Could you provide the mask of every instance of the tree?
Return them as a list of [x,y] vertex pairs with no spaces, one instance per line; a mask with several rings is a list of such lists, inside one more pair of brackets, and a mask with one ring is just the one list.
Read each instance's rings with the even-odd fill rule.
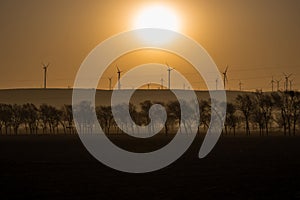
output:
[[225,134],[227,134],[227,128],[228,126],[230,130],[229,133],[231,132],[231,129],[233,129],[233,133],[235,137],[236,132],[236,128],[238,121],[238,117],[236,115],[236,108],[234,104],[232,103],[227,103],[227,108],[225,124]]
[[245,129],[246,135],[250,135],[250,129],[249,122],[250,118],[253,108],[253,101],[250,95],[246,94],[242,94],[244,95],[238,95],[236,99],[237,107],[242,113],[245,120]]
[[272,111],[274,104],[272,97],[270,95],[264,94],[260,91],[257,91],[254,96],[253,101],[253,107],[254,111],[253,113],[252,120],[259,125],[260,131],[260,135],[263,135],[264,128],[267,136],[269,133],[269,125],[270,121],[272,118]]
[[[137,114],[136,108],[133,104],[129,103],[129,105],[125,104],[121,104],[117,105],[111,109],[114,109],[114,115],[116,124],[120,127],[121,127],[121,131],[122,130],[127,133],[128,133],[130,130],[133,135],[135,130],[134,128],[135,124],[135,120],[136,112]],[[133,116],[134,120],[132,120],[132,118]]]
[[61,109],[62,113],[61,120],[61,124],[63,127],[65,135],[67,132],[66,128],[67,129],[68,129],[70,134],[74,133],[73,118],[72,105],[64,105]]
[[296,133],[296,126],[300,116],[300,93],[298,92],[291,91],[290,93],[291,99],[291,105],[292,113],[291,111],[292,117],[293,134],[295,137]]
[[77,123],[76,126],[78,125],[79,129],[79,133],[93,133],[93,130],[95,123],[93,116],[94,114],[94,108],[91,103],[90,101],[83,101],[76,105],[75,104],[74,113],[73,113],[76,118],[75,124],[76,123]]
[[12,114],[12,106],[7,104],[0,104],[0,121],[1,131],[2,133],[2,129],[3,125],[5,129],[5,134],[8,134],[8,129],[10,126],[13,112]]
[[[199,103],[200,120],[199,127],[203,126],[204,130],[206,131],[208,128],[210,123],[211,117],[211,109],[210,104],[209,102],[205,100],[201,100]],[[200,133],[200,129],[198,127],[198,134]]]
[[55,129],[57,134],[58,132],[58,127],[62,117],[62,111],[52,106],[46,104],[42,104],[40,107],[40,118],[42,122],[43,132],[44,134],[47,129],[48,126],[51,135],[51,133],[55,133]]
[[98,120],[100,124],[105,130],[104,132],[107,134],[110,134],[110,129],[112,125],[113,121],[113,116],[111,108],[111,106],[99,106],[97,107],[96,108],[96,113]]
[[20,105],[14,104],[12,107],[11,126],[12,125],[14,132],[14,134],[18,135],[18,130],[20,126],[24,121],[24,116],[22,110],[22,106]]
[[169,127],[171,126],[174,131],[175,126],[179,124],[180,124],[181,116],[181,112],[180,105],[178,101],[172,101],[167,104],[167,120],[165,128],[168,130],[170,129]]
[[27,134],[27,129],[29,126],[29,130],[32,135],[34,133],[37,134],[38,126],[38,119],[39,121],[38,111],[37,107],[33,104],[32,103],[28,103],[23,105],[22,111],[24,119],[25,126],[26,132]]
[[282,92],[272,93],[272,97],[274,101],[275,105],[278,110],[280,110],[280,119],[276,121],[283,127],[284,131],[284,135],[287,135],[288,132],[289,137],[292,133],[292,123],[293,125],[293,133],[295,136],[296,130],[296,125],[299,118],[299,94],[294,92],[295,91],[285,91],[287,92]]

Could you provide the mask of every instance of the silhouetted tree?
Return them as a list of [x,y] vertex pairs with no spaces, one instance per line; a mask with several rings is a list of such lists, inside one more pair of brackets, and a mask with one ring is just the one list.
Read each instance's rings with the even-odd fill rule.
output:
[[167,128],[169,131],[171,126],[173,131],[174,130],[176,126],[177,128],[179,123],[180,125],[181,116],[181,112],[180,105],[178,101],[172,101],[167,104],[167,114],[168,112],[167,119]]
[[295,132],[294,130],[294,135],[296,131],[296,124],[299,117],[299,95],[296,93],[292,91],[285,91],[287,92],[282,92],[272,93],[272,95],[275,105],[278,110],[280,110],[280,118],[281,119],[277,120],[280,125],[282,125],[284,131],[284,135],[291,135],[292,131],[292,123],[294,127]]
[[100,124],[105,130],[104,130],[106,134],[108,134],[110,133],[110,129],[113,121],[113,117],[112,113],[111,106],[99,106],[97,107],[96,108],[96,113],[98,120]]
[[272,118],[272,111],[274,104],[273,100],[271,96],[263,93],[261,91],[257,91],[254,96],[253,101],[253,110],[252,121],[253,121],[259,125],[260,133],[260,135],[263,135],[264,128],[267,136],[269,133],[269,125],[270,121]]
[[22,106],[20,105],[14,104],[12,107],[11,125],[13,127],[14,133],[15,134],[17,135],[18,134],[18,130],[20,126],[24,121],[24,116],[22,110]]
[[[210,123],[211,117],[211,109],[209,101],[203,100],[202,99],[199,103],[200,120],[199,127],[201,127],[202,126],[205,131],[208,129]],[[198,133],[200,133],[200,129],[198,127]]]
[[26,103],[28,104],[24,104],[22,109],[24,120],[26,132],[27,134],[27,127],[29,127],[29,130],[31,134],[37,133],[38,127],[38,119],[39,121],[38,111],[37,107],[34,104],[30,103]]
[[296,133],[296,126],[300,116],[300,93],[298,92],[290,91],[291,104],[291,108],[292,112],[291,111],[292,117],[293,134],[295,137]]
[[75,105],[74,112],[73,114],[76,116],[76,122],[79,128],[79,132],[82,133],[93,133],[93,130],[95,122],[93,118],[94,110],[94,108],[89,101],[82,101],[79,105]]
[[234,137],[236,133],[236,129],[238,121],[238,117],[236,115],[236,108],[234,104],[232,103],[227,103],[227,108],[225,124],[225,134],[227,134],[227,129],[229,126],[230,131],[229,132],[230,134],[231,130],[232,128],[233,130]]
[[70,134],[74,133],[73,119],[72,106],[73,105],[64,105],[61,109],[61,120],[60,122],[63,128],[65,135],[67,132],[68,129]]
[[250,128],[249,124],[250,118],[253,108],[253,101],[250,95],[246,94],[242,94],[244,95],[238,95],[236,99],[237,108],[241,111],[245,120],[245,127],[246,135],[250,135]]
[[12,106],[7,104],[0,104],[0,116],[1,130],[2,133],[2,126],[4,126],[5,132],[5,134],[8,134],[8,129],[10,126],[12,118],[12,114],[13,114],[12,110]]

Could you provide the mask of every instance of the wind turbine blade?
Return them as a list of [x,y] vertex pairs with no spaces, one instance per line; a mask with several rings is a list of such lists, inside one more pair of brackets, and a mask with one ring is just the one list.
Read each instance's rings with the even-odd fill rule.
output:
[[226,74],[228,70],[228,66],[229,68],[228,64],[227,66],[224,73]]

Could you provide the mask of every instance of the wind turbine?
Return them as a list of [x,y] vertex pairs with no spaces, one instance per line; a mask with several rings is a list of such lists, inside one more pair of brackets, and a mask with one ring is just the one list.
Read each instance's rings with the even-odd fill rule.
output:
[[278,80],[275,80],[277,84],[277,91],[281,90],[280,89],[280,83],[282,79]]
[[122,89],[121,88],[121,84],[120,80],[122,71],[119,71],[121,70],[117,67],[119,66],[116,66],[117,70],[118,78],[118,90]]
[[176,68],[171,68],[168,64],[167,62],[166,64],[168,68],[167,70],[168,72],[168,89],[172,88],[170,87],[171,85],[171,71]]
[[164,88],[163,83],[164,83],[164,79],[162,77],[160,81],[161,81],[161,89],[163,89]]
[[273,75],[272,77],[271,83],[272,87],[272,92],[274,92],[274,85],[275,81]]
[[239,88],[241,92],[242,90],[242,86],[243,84],[240,80],[239,83]]
[[218,90],[218,84],[219,80],[220,79],[216,78],[216,90]]
[[47,70],[50,64],[49,63],[47,64],[42,63],[44,72],[44,89],[48,88],[47,87]]
[[112,90],[112,77],[108,77],[109,83],[109,90]]
[[292,86],[294,79],[293,79],[289,81],[290,83],[290,91],[292,91]]
[[286,75],[288,74],[283,73],[285,77],[285,82],[286,80],[285,85],[285,90],[288,91],[289,87],[289,79],[292,75],[293,74]]
[[227,72],[228,70],[228,65],[225,70],[222,74],[223,74],[223,80],[224,88],[226,91],[226,82],[228,82]]

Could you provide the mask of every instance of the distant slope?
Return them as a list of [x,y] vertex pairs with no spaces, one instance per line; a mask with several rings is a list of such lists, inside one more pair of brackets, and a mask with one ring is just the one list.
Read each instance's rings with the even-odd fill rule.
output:
[[[11,89],[4,89],[0,91],[0,103],[17,104],[32,103],[38,106],[44,103],[58,107],[59,107],[65,104],[71,104],[72,100],[72,89]],[[148,100],[164,102],[173,101],[176,99],[173,93],[167,90],[137,90],[134,94],[132,98],[132,103],[139,103]],[[112,92],[107,90],[97,90],[96,97],[96,105],[110,105],[110,100]],[[234,91],[226,91],[228,101],[230,102],[234,101],[237,95],[246,92]],[[209,93],[206,91],[195,91],[199,99],[209,99]]]

